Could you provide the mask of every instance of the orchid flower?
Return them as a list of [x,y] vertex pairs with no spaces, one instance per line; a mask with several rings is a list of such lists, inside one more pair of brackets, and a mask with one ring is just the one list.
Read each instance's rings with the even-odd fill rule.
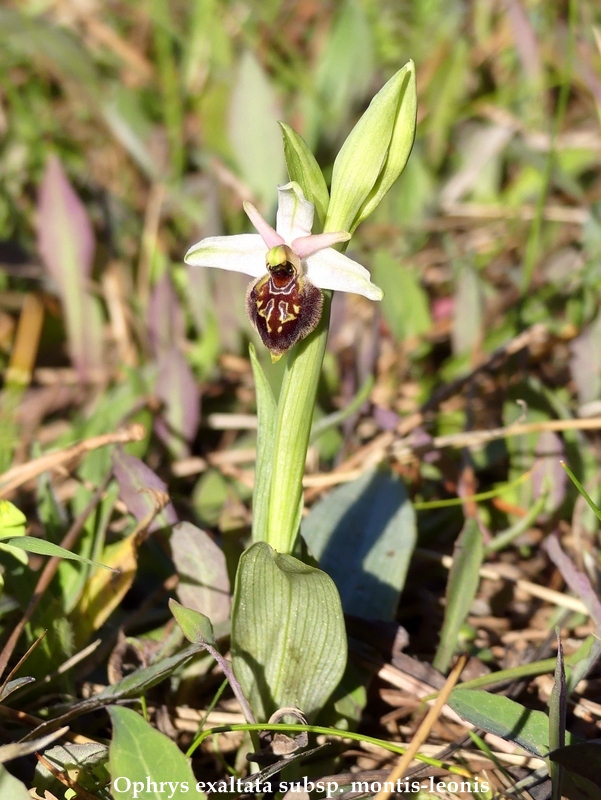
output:
[[294,181],[278,188],[278,206],[275,229],[268,224],[252,204],[245,202],[243,207],[258,233],[206,238],[191,247],[183,260],[191,266],[220,268],[249,274],[256,279],[249,286],[246,297],[247,310],[252,323],[275,361],[295,344],[314,330],[321,317],[323,302],[321,289],[345,291],[360,294],[373,300],[381,300],[383,291],[371,282],[369,272],[361,265],[334,249],[332,245],[348,241],[352,236],[345,231],[311,235],[315,206],[306,200],[300,186]]

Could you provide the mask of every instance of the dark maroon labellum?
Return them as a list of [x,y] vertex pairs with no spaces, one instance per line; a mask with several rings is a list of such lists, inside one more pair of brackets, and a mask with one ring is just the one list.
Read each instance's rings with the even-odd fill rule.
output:
[[274,266],[269,266],[267,274],[251,284],[247,292],[246,300],[249,317],[265,345],[270,351],[275,361],[296,343],[314,330],[320,320],[323,306],[323,295],[289,260],[284,263]]

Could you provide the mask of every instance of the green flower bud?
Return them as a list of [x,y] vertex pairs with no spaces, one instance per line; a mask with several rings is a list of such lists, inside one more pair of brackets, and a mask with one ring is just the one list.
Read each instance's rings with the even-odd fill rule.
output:
[[331,198],[324,227],[325,231],[344,230],[353,233],[359,223],[372,213],[404,169],[413,145],[415,135],[417,99],[414,63],[410,61],[393,76],[378,93],[347,138],[334,163],[331,191]]

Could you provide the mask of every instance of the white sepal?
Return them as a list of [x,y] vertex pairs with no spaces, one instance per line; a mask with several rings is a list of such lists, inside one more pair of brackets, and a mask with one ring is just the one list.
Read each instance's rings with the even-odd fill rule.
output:
[[259,234],[242,234],[230,236],[210,237],[202,240],[189,249],[184,259],[185,263],[198,267],[211,267],[244,273],[257,278],[266,273],[266,266],[265,257],[267,249],[263,240]]
[[323,289],[335,290],[360,294],[372,300],[381,300],[383,296],[382,290],[370,281],[370,273],[362,266],[346,256],[331,248],[327,248],[307,257],[304,261],[307,276],[313,285]]

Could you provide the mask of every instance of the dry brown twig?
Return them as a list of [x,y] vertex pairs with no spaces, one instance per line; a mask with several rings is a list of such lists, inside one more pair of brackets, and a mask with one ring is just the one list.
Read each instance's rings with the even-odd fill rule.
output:
[[47,471],[63,467],[75,461],[83,455],[94,450],[107,445],[140,441],[144,438],[145,430],[143,425],[137,423],[118,431],[89,438],[62,450],[46,454],[38,458],[12,468],[0,476],[0,497],[5,497],[27,482],[37,477]]
[[389,787],[395,785],[397,781],[402,779],[419,748],[426,740],[441,711],[456,684],[468,660],[467,655],[463,654],[459,658],[449,675],[434,704],[429,710],[412,739],[404,754],[400,757],[399,761],[388,777],[383,786],[376,796],[375,800],[388,800],[392,792]]

